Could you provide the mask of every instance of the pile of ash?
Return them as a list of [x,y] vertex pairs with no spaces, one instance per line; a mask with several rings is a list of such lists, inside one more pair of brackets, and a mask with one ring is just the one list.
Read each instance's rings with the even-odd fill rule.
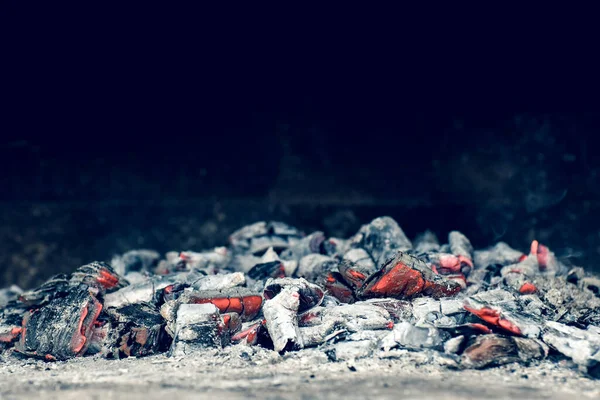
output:
[[281,222],[259,222],[242,228],[230,235],[230,245],[201,252],[170,252],[164,257],[152,250],[133,250],[114,258],[111,263],[95,262],[82,266],[69,276],[57,275],[35,290],[23,292],[16,286],[0,290],[0,351],[11,357],[36,357],[48,360],[63,360],[88,354],[108,358],[139,357],[165,352],[173,356],[190,356],[211,349],[240,344],[258,346],[282,353],[313,347],[334,361],[374,357],[391,357],[412,352],[426,353],[433,362],[452,368],[487,368],[514,362],[531,365],[546,358],[594,377],[600,377],[600,279],[585,274],[584,269],[565,267],[546,246],[534,241],[525,254],[502,242],[486,249],[474,250],[468,238],[456,230],[449,233],[447,243],[441,244],[433,233],[427,231],[410,242],[395,220],[382,216],[365,225],[351,239],[327,238],[322,231],[307,235]]

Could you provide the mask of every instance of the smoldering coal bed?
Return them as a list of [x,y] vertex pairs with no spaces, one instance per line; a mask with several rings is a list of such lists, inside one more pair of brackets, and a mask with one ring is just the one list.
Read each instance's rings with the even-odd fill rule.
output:
[[600,377],[600,281],[578,267],[567,267],[545,246],[534,240],[523,252],[501,242],[487,249],[474,250],[468,238],[458,231],[449,232],[446,244],[427,231],[410,241],[393,218],[380,217],[365,225],[350,239],[327,237],[321,231],[307,235],[282,222],[257,222],[232,233],[229,245],[205,251],[168,252],[164,257],[152,250],[133,250],[114,258],[110,263],[96,262],[82,266],[70,275],[57,275],[36,289],[24,292],[15,286],[0,290],[0,348],[6,357],[34,357],[52,361],[92,355],[111,359],[164,353],[181,358],[240,344],[262,347],[281,354],[311,348],[326,355],[331,362],[352,359],[386,357],[395,350],[426,353],[432,361],[448,368],[488,368],[510,363],[534,365],[545,359],[596,378]]

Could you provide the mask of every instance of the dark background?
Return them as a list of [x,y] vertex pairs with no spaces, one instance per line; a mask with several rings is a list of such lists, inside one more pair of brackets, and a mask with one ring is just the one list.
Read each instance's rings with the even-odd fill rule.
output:
[[[586,63],[570,55],[568,69],[542,57],[556,56],[563,42],[572,50],[575,42],[518,37],[528,56],[541,64],[540,68],[507,44],[505,31],[496,32],[497,37],[467,49],[466,42],[481,37],[483,25],[454,40],[459,21],[449,18],[452,27],[407,24],[413,16],[380,11],[374,18],[346,18],[339,8],[330,16],[321,8],[324,29],[295,12],[264,13],[261,20],[236,7],[218,15],[211,10],[180,10],[135,6],[112,9],[77,9],[50,4],[17,10],[13,3],[2,15],[0,138],[0,286],[14,283],[30,288],[56,272],[68,272],[84,263],[143,246],[161,251],[196,249],[225,244],[229,233],[241,226],[262,219],[281,219],[308,231],[321,229],[332,235],[348,236],[374,217],[391,214],[410,236],[431,228],[443,239],[452,228],[464,231],[478,248],[502,240],[525,251],[534,237],[551,247],[563,260],[600,272],[600,192],[596,134],[600,131],[600,112],[539,112],[535,110],[597,109],[580,92],[592,83],[581,76]],[[381,20],[386,14],[394,19],[390,25]],[[573,87],[578,93],[564,93],[564,86]]]
[[599,163],[593,138],[600,127],[599,113],[442,112],[382,109],[325,104],[317,99],[304,98],[284,112],[273,101],[273,111],[255,110],[252,104],[181,110],[177,107],[155,107],[144,117],[137,118],[138,106],[129,117],[94,112],[80,117],[58,110],[59,115],[31,125],[37,132],[14,131],[0,141],[1,197],[0,210],[0,283],[30,287],[57,272],[66,272],[95,259],[108,260],[113,254],[140,247],[163,251],[201,248],[225,244],[229,233],[246,223],[269,218],[284,220],[308,231],[320,228],[332,235],[348,236],[369,219],[385,214],[395,217],[409,236],[430,228],[442,238],[453,228],[465,232],[478,247],[502,240],[525,251],[533,237],[547,244],[564,260],[596,271],[600,255],[600,230],[597,219],[600,206]]

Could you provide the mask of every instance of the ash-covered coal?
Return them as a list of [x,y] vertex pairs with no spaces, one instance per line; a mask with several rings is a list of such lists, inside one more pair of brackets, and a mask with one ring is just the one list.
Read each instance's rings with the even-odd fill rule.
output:
[[380,217],[365,225],[350,239],[328,237],[321,231],[307,235],[281,222],[259,222],[242,228],[231,235],[229,245],[201,251],[168,252],[164,257],[152,250],[133,250],[112,259],[111,264],[95,262],[82,266],[70,275],[55,276],[36,289],[24,292],[16,286],[0,290],[0,350],[14,355],[55,360],[91,355],[109,358],[138,357],[165,352],[172,356],[191,357],[201,352],[242,344],[262,347],[283,353],[310,348],[332,361],[371,357],[400,357],[407,352],[420,352],[437,364],[455,368],[485,368],[511,363],[534,364],[544,359],[562,360],[593,376],[600,372],[600,281],[580,268],[567,268],[548,248],[534,240],[523,253],[502,242],[476,251],[467,237],[457,231],[450,232],[446,243],[442,243],[428,230],[411,241],[392,217]]

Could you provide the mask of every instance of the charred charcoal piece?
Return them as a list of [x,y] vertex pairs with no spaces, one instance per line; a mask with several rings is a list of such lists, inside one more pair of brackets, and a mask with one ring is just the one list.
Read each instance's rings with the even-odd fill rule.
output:
[[159,253],[153,250],[140,249],[138,250],[132,250],[118,256],[112,258],[111,265],[117,274],[124,276],[131,272],[152,272],[156,267],[161,257]]
[[19,338],[22,332],[22,321],[25,310],[16,306],[15,302],[11,302],[8,306],[0,310],[0,350],[6,347],[12,346]]
[[226,247],[217,247],[210,251],[199,252],[187,251],[181,252],[179,256],[181,261],[185,264],[186,270],[203,269],[210,269],[218,271],[226,267],[230,260],[230,255]]
[[334,237],[329,237],[322,245],[322,249],[325,255],[332,257],[338,257],[343,255],[350,250],[350,245],[349,240],[346,240]]
[[570,270],[567,275],[567,282],[577,285],[585,276],[585,272],[583,268],[579,267],[575,267]]
[[428,230],[424,232],[416,237],[413,244],[414,248],[414,253],[418,255],[423,254],[434,252],[439,252],[440,246],[437,236],[432,232]]
[[274,296],[268,298],[263,307],[263,312],[266,322],[267,329],[272,340],[276,351],[281,352],[300,349],[304,347],[298,325],[298,314],[301,296],[298,287],[293,285],[287,285],[281,287]]
[[319,325],[331,321],[336,321],[350,332],[356,332],[364,330],[370,330],[391,329],[394,323],[390,315],[384,308],[362,302],[362,304],[346,304],[330,308],[318,307],[301,314],[299,318],[299,326],[303,327]]
[[231,262],[231,255],[226,247],[215,247],[214,249],[201,252],[186,251],[180,252],[171,251],[166,254],[166,260],[160,261],[156,269],[156,274],[165,275],[179,272],[197,270],[203,270],[210,274],[214,274],[225,268]]
[[413,318],[412,306],[410,302],[405,300],[401,300],[390,298],[376,298],[358,302],[354,304],[360,305],[362,304],[373,305],[385,309],[389,314],[392,319],[396,322],[400,320],[409,320]]
[[460,285],[433,273],[423,261],[417,258],[401,252],[399,252],[394,258],[390,260],[377,272],[369,277],[362,287],[357,291],[358,297],[362,298],[381,297],[410,298],[415,296],[421,294],[438,298],[456,295],[460,290]]
[[0,289],[0,309],[5,308],[8,304],[17,300],[19,295],[20,295],[24,292],[17,286],[13,285],[8,288]]
[[425,321],[428,314],[433,313],[441,313],[441,305],[440,301],[429,297],[420,297],[412,300],[412,311],[414,319],[417,323]]
[[547,321],[542,337],[543,341],[557,351],[570,358],[577,364],[582,366],[591,367],[600,363],[600,327],[589,326],[586,330],[566,325],[557,322]]
[[244,274],[239,272],[234,273],[211,275],[203,276],[197,279],[194,279],[190,286],[197,291],[220,290],[226,290],[245,285],[246,282]]
[[181,356],[190,354],[194,352],[208,348],[218,348],[222,347],[222,342],[219,330],[221,319],[218,309],[212,304],[182,304],[177,310],[176,324],[173,341],[169,353],[170,356]]
[[593,277],[586,277],[582,279],[581,280],[581,287],[589,291],[595,295],[596,297],[600,297],[600,279]]
[[295,277],[304,278],[312,282],[318,282],[323,281],[329,272],[336,270],[338,263],[330,257],[319,254],[309,254],[301,259],[294,274]]
[[411,349],[419,349],[428,348],[441,350],[444,342],[450,335],[433,327],[417,327],[407,322],[403,321],[395,325],[391,332],[383,338],[381,343],[382,347],[385,351],[398,346]]
[[140,357],[159,353],[165,351],[170,346],[170,338],[164,331],[165,322],[154,305],[146,303],[130,305],[116,309],[110,309],[107,311],[115,325],[113,329],[117,332],[118,338],[117,342],[111,344],[111,349],[115,358],[129,357],[131,356]]
[[350,288],[341,274],[337,272],[330,272],[327,276],[324,285],[329,295],[333,296],[343,303],[353,303],[355,300],[354,292],[352,288]]
[[323,290],[317,285],[310,283],[302,278],[293,279],[291,278],[284,278],[280,279],[269,279],[266,283],[263,295],[266,300],[273,298],[286,287],[292,287],[299,293],[299,306],[298,311],[303,312],[320,304],[324,296]]
[[102,312],[92,327],[92,334],[88,341],[89,345],[86,351],[86,355],[100,355],[107,358],[113,358],[118,355],[118,349],[116,348],[119,341],[119,332],[117,329],[113,329],[111,322],[111,317],[106,312]]
[[102,309],[102,305],[89,291],[86,286],[80,286],[71,290],[65,297],[54,299],[44,307],[27,312],[23,320],[23,329],[20,341],[16,347],[18,351],[26,355],[46,358],[50,360],[64,360],[84,354],[89,344],[89,339],[92,335],[92,328]]
[[303,237],[302,233],[295,228],[280,222],[266,222],[262,221],[244,227],[233,233],[230,237],[230,242],[232,247],[236,253],[243,253],[257,255],[263,254],[267,249],[272,248],[278,251],[284,250],[295,244]]
[[115,291],[124,287],[129,284],[125,279],[115,272],[108,263],[95,261],[94,262],[84,265],[77,269],[72,275],[69,282],[72,285],[84,284],[90,287],[99,289],[103,292],[108,291]]
[[496,264],[502,266],[518,263],[524,255],[523,253],[510,247],[510,246],[503,242],[500,242],[495,245],[486,249],[473,251],[473,259],[475,268],[487,268],[488,266]]
[[299,240],[292,246],[285,250],[281,254],[281,258],[285,260],[298,260],[310,254],[324,254],[325,252],[323,246],[326,239],[322,231],[317,231]]
[[480,369],[515,362],[527,363],[533,360],[537,360],[545,358],[548,353],[548,348],[541,342],[537,340],[510,336],[506,336],[492,334],[476,336],[473,341],[464,351],[461,357],[461,363],[463,367]]
[[345,325],[341,320],[331,318],[333,319],[324,320],[322,324],[303,327],[299,327],[298,331],[301,338],[300,340],[304,347],[312,347],[320,345],[339,337],[347,332]]
[[469,312],[491,325],[511,334],[533,338],[539,337],[541,330],[541,320],[536,316],[525,312],[518,306],[513,295],[508,292],[500,289],[496,289],[478,294],[467,299],[464,308]]
[[261,280],[265,280],[269,278],[281,278],[285,277],[285,269],[281,261],[273,261],[269,262],[257,264],[248,271],[248,276],[253,279]]
[[460,335],[452,338],[446,341],[443,346],[444,350],[444,353],[449,354],[457,354],[460,350],[465,340],[465,336],[464,335]]
[[160,298],[164,289],[177,283],[182,277],[174,274],[170,276],[154,276],[143,282],[127,286],[115,292],[109,293],[104,296],[104,306],[107,308],[117,308],[132,304],[149,303],[160,303]]
[[59,274],[54,276],[37,288],[20,294],[18,298],[21,303],[28,307],[38,307],[46,304],[55,298],[64,296],[68,293],[69,287],[69,280],[67,275],[63,274]]
[[411,249],[412,245],[410,241],[406,236],[395,220],[389,217],[380,217],[375,219],[371,223],[362,226],[358,232],[351,240],[351,247],[365,249],[370,255],[378,268],[391,258],[399,251],[407,251]]
[[472,261],[474,249],[470,241],[465,235],[458,231],[451,231],[448,236],[448,241],[451,253],[456,256],[462,257],[470,262],[472,268],[473,264]]

